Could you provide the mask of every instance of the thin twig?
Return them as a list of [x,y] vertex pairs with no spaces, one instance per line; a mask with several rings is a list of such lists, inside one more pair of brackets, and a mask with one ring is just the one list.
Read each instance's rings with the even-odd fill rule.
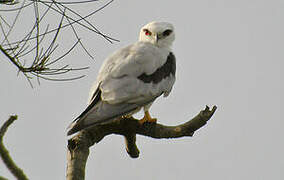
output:
[[0,45],[0,49],[3,54],[16,66],[17,66],[18,69],[22,69],[22,67],[16,62],[14,58],[9,55],[4,48]]
[[33,4],[33,2],[30,3],[25,5],[25,6],[11,9],[6,10],[8,9],[5,10],[1,9],[0,12],[10,12],[17,11],[23,8],[25,8]]
[[17,19],[18,21],[19,16],[23,9],[24,3],[25,5],[26,0],[24,0],[22,3],[21,7],[23,7],[19,9],[14,19],[12,24],[9,28],[9,30],[7,34],[5,35],[5,39],[3,40],[1,44],[2,44],[7,40],[8,42],[8,37],[13,29],[14,25],[15,26]]
[[[73,80],[84,77],[84,75],[80,75],[75,77],[63,77],[62,74],[69,73],[72,71],[77,71],[86,69],[87,67],[77,68],[69,67],[69,64],[65,65],[61,65],[61,60],[65,59],[68,54],[75,49],[76,45],[80,44],[84,51],[92,58],[93,58],[91,54],[81,40],[81,35],[78,30],[78,27],[82,27],[92,32],[96,33],[111,43],[118,40],[108,36],[103,33],[87,19],[96,13],[100,11],[112,3],[115,0],[110,0],[102,5],[98,8],[83,16],[72,8],[69,6],[84,3],[90,3],[98,0],[88,0],[68,2],[60,2],[53,0],[49,1],[33,0],[23,0],[20,5],[15,8],[6,10],[1,6],[1,12],[10,13],[15,15],[11,22],[5,20],[4,15],[0,17],[0,30],[4,37],[1,39],[0,50],[7,58],[10,61],[18,68],[18,74],[21,72],[32,86],[32,79],[35,77],[39,84],[40,79],[59,81]],[[19,39],[14,39],[13,33],[16,33],[15,29],[19,21],[18,17],[31,9],[34,13],[34,17],[31,28],[26,31],[22,30],[25,34]],[[69,27],[73,32],[73,36],[71,36],[77,40],[69,49],[64,46],[61,46],[57,41],[62,34],[60,33],[62,29]],[[61,15],[61,19],[56,28],[49,26],[49,15],[52,11]],[[52,41],[49,41],[47,35],[49,34],[53,36]],[[61,51],[57,57],[53,57],[53,53]],[[42,27],[45,23],[47,23],[46,29]],[[57,75],[64,78],[58,78],[54,76]]]
[[17,4],[18,2],[14,0],[0,0],[0,4],[11,5]]

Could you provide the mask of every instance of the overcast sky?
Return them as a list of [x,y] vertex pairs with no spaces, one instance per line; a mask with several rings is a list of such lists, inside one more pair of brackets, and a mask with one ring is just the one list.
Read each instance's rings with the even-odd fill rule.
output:
[[[158,140],[146,137],[138,136],[137,143],[141,153],[139,159],[132,159],[126,154],[123,137],[114,135],[108,136],[92,148],[86,168],[86,179],[102,179],[106,180],[117,179],[137,180],[152,179],[237,180],[241,179],[258,180],[284,180],[284,148],[283,133],[284,121],[282,116],[284,95],[283,69],[284,65],[284,0],[217,0],[161,1],[145,0],[141,1],[125,0],[116,0],[108,7],[89,19],[104,32],[121,41],[112,45],[94,34],[84,31],[80,35],[84,43],[94,55],[95,62],[86,56],[82,50],[74,52],[63,60],[78,65],[89,65],[90,69],[84,72],[87,76],[80,80],[68,82],[56,82],[42,81],[40,86],[35,83],[35,89],[31,88],[23,75],[17,76],[17,70],[4,56],[0,54],[0,83],[0,120],[1,124],[12,114],[17,114],[20,118],[9,129],[5,138],[5,143],[16,162],[32,180],[64,179],[66,167],[66,127],[86,106],[89,90],[105,57],[117,49],[137,41],[140,28],[145,24],[154,20],[171,22],[175,26],[176,38],[173,47],[177,60],[177,78],[172,92],[168,98],[159,98],[150,110],[152,116],[158,118],[158,122],[167,125],[176,125],[190,119],[207,105],[218,105],[218,110],[206,126],[197,131],[193,137],[167,140]],[[1,161],[0,160],[0,175],[14,180]],[[96,2],[81,8],[99,8]]]

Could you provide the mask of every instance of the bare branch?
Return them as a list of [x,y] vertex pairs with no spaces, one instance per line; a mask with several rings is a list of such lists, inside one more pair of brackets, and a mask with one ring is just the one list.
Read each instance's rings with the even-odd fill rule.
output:
[[67,173],[67,180],[83,180],[85,175],[85,168],[87,160],[89,153],[89,148],[95,144],[101,141],[104,137],[108,135],[113,134],[124,135],[126,142],[126,149],[128,154],[133,158],[139,157],[139,151],[135,143],[137,134],[154,138],[176,138],[189,136],[193,136],[194,132],[205,125],[215,112],[218,107],[214,106],[211,111],[207,105],[204,111],[203,109],[197,116],[185,123],[175,126],[166,126],[161,124],[149,123],[141,125],[136,119],[132,118],[119,118],[109,123],[101,125],[98,125],[82,131],[70,139],[68,141],[68,151],[67,158],[68,156]]
[[0,180],[8,180],[8,179],[1,176],[0,175]]
[[[73,67],[71,68],[69,63],[62,64],[62,60],[77,47],[77,43],[81,46],[81,50],[85,51],[93,60],[92,53],[88,51],[81,38],[79,30],[86,30],[92,33],[95,33],[111,43],[114,41],[119,41],[102,32],[87,19],[95,14],[105,8],[114,1],[110,0],[96,8],[91,9],[84,17],[75,7],[83,3],[96,3],[98,0],[90,0],[63,2],[55,0],[48,1],[34,0],[23,0],[19,5],[11,6],[6,6],[2,5],[0,8],[0,35],[4,34],[0,40],[0,53],[2,52],[17,68],[27,79],[32,87],[32,79],[35,77],[40,84],[40,79],[56,81],[66,81],[78,79],[84,77],[84,75],[76,75],[72,77],[62,75],[70,72],[83,70],[89,67]],[[29,11],[34,11],[34,19],[23,28],[19,29],[18,25],[23,15]],[[60,45],[58,41],[65,38],[67,33],[60,33],[63,28],[67,29],[68,27],[73,33],[71,40],[69,35],[67,41],[74,40],[73,45],[69,46]],[[50,19],[54,14],[62,17],[54,21],[54,19]],[[0,3],[7,2],[14,2],[17,0],[0,0]],[[18,38],[18,34],[24,34]],[[53,55],[57,53],[57,57]]]
[[10,116],[10,118],[4,123],[0,129],[0,155],[4,163],[10,171],[17,179],[26,180],[28,179],[22,170],[18,167],[17,166],[11,157],[8,151],[5,147],[3,142],[3,138],[8,128],[17,118],[16,114],[15,116]]
[[0,4],[10,5],[14,5],[18,3],[17,1],[13,0],[0,0]]

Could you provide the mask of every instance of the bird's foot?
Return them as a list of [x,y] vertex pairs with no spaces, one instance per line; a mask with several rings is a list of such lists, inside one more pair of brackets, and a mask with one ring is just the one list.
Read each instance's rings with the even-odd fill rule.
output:
[[143,124],[147,122],[150,123],[156,123],[157,121],[157,119],[156,118],[152,118],[147,110],[146,112],[145,110],[144,117],[143,118],[139,120],[139,124],[143,125]]
[[127,115],[129,114],[121,116],[122,119],[133,118],[133,116],[131,115]]

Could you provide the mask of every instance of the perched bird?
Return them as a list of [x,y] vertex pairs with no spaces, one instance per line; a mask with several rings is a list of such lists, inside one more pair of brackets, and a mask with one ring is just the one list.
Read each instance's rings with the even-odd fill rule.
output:
[[172,44],[175,38],[174,28],[172,24],[165,22],[152,22],[142,27],[140,32],[139,41],[133,44],[123,48],[115,52],[106,59],[101,68],[90,96],[89,104],[85,110],[70,124],[68,134],[69,135],[97,124],[102,124],[110,121],[117,117],[126,116],[130,116],[139,111],[143,106],[144,110],[144,117],[139,121],[142,125],[145,122],[150,122],[155,123],[156,119],[151,117],[149,113],[149,109],[155,99],[162,95],[165,97],[169,95],[175,81],[175,76],[176,66],[175,57],[171,50]]

